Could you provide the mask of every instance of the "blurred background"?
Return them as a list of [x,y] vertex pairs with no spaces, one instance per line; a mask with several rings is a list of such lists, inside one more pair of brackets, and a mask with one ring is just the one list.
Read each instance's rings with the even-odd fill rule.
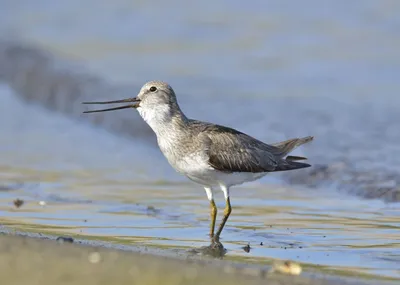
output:
[[[272,174],[259,181],[232,188],[233,212],[224,231],[222,242],[228,250],[227,259],[265,264],[275,259],[292,259],[314,269],[382,278],[400,278],[399,208],[400,194],[399,100],[400,84],[400,1],[207,1],[188,3],[180,1],[98,1],[90,0],[54,1],[0,0],[0,224],[20,230],[53,234],[66,233],[75,237],[99,239],[115,244],[140,245],[179,250],[183,250],[206,245],[209,222],[208,202],[203,189],[175,173],[158,150],[155,137],[134,110],[84,116],[81,101],[119,99],[135,96],[144,82],[157,79],[169,82],[175,90],[183,110],[189,117],[231,126],[269,143],[298,136],[314,135],[316,141],[295,151],[294,155],[306,155],[313,167],[291,173]],[[224,197],[218,192],[217,204],[222,210]],[[18,198],[25,202],[20,208],[15,208],[13,201]],[[248,253],[241,249],[248,242],[254,248]]]

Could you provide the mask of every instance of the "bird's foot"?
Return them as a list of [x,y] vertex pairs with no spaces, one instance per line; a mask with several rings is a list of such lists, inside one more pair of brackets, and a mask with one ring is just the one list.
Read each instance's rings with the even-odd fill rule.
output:
[[225,255],[227,251],[224,247],[222,243],[219,241],[219,237],[214,236],[214,237],[211,238],[211,242],[209,246],[205,246],[198,249],[192,250],[191,251],[191,252],[204,255],[211,256],[215,258],[221,258]]

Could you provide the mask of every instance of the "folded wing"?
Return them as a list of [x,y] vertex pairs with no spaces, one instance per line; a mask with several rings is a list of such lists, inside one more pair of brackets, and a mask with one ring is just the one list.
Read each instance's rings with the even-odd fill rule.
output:
[[295,162],[295,160],[300,160],[307,159],[302,157],[290,156],[285,159],[284,157],[295,148],[312,140],[312,137],[298,138],[293,139],[271,145],[266,144],[258,140],[236,130],[230,128],[217,125],[210,124],[208,125],[203,125],[199,135],[205,146],[209,159],[209,165],[218,170],[225,172],[249,172],[254,173],[280,171],[309,167],[309,164]]
[[199,133],[202,138],[203,142],[207,145],[206,149],[209,157],[209,164],[216,169],[225,172],[250,172],[254,173],[274,171],[278,164],[277,158],[274,155],[275,147],[269,146],[247,135],[232,129],[224,127],[211,125],[212,126],[207,126],[207,131]]

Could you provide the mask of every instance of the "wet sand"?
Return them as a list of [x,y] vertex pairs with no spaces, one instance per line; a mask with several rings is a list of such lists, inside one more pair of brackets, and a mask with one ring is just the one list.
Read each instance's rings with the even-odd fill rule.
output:
[[175,253],[171,251],[167,253],[144,248],[117,248],[112,245],[107,248],[101,242],[89,241],[60,242],[55,240],[56,237],[12,231],[6,228],[1,228],[0,241],[0,273],[5,284],[39,284],[43,285],[50,284],[133,284],[194,284],[320,284],[377,284],[372,281],[349,279],[338,277],[316,275],[305,272],[300,275],[290,275],[278,273],[271,273],[271,268],[262,268],[250,265],[229,262],[221,260]]

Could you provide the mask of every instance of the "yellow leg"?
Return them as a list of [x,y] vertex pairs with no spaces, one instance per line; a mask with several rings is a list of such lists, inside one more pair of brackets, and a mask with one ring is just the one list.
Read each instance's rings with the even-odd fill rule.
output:
[[210,237],[213,238],[214,236],[214,232],[215,224],[217,213],[217,208],[215,203],[213,199],[211,201],[210,199],[210,204],[211,212],[210,210],[211,216],[210,233]]
[[221,224],[220,224],[217,232],[215,236],[215,240],[218,240],[223,229],[225,224],[227,221],[232,210],[230,202],[230,198],[228,197],[227,196],[226,202],[226,206],[224,210],[224,215]]

